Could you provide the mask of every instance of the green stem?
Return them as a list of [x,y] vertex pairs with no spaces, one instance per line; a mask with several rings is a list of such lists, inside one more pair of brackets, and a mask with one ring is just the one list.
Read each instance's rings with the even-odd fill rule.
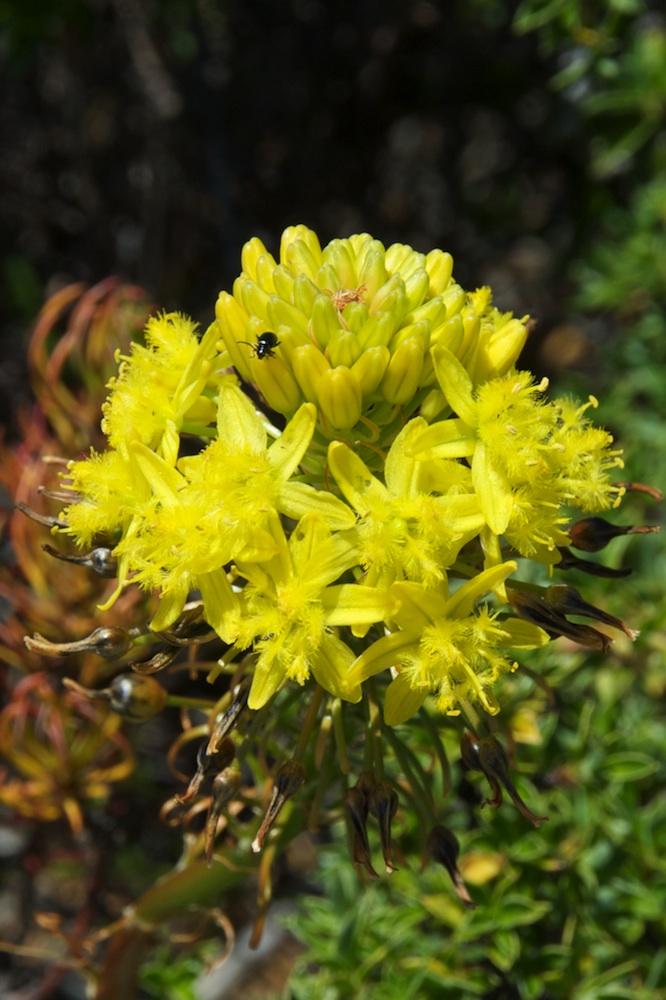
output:
[[318,685],[316,685],[300,735],[295,749],[293,753],[293,759],[301,761],[308,743],[314,727],[320,706],[324,696],[324,690]]
[[349,774],[351,769],[347,749],[342,718],[342,707],[340,698],[335,698],[331,703],[331,713],[335,740],[338,758],[341,772],[345,775]]
[[435,805],[428,784],[428,777],[420,764],[404,744],[395,735],[389,727],[385,727],[385,734],[410,784],[411,793],[419,811],[428,824],[432,825],[436,822]]

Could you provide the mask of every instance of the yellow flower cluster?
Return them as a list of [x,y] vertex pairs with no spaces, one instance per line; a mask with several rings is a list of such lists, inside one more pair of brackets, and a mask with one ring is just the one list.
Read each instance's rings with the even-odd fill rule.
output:
[[477,700],[490,713],[499,709],[491,688],[501,674],[516,667],[508,651],[538,647],[549,640],[542,628],[507,613],[505,581],[518,569],[518,556],[554,565],[566,543],[569,509],[598,512],[618,502],[622,492],[608,477],[622,463],[609,434],[588,422],[586,405],[545,399],[547,384],[513,368],[526,338],[526,322],[494,310],[489,289],[467,293],[453,280],[451,256],[438,250],[425,255],[399,244],[387,248],[365,233],[321,247],[315,233],[298,225],[284,232],[278,263],[257,238],[246,244],[233,294],[220,293],[214,322],[199,340],[190,321],[171,313],[150,320],[145,347],[135,345],[112,383],[103,418],[110,450],[70,465],[68,485],[74,498],[63,514],[63,526],[83,547],[106,535],[118,560],[118,589],[135,582],[161,598],[150,627],[158,633],[174,626],[193,593],[200,594],[205,619],[236,654],[252,651],[254,667],[249,706],[261,708],[288,678],[302,685],[311,675],[328,693],[348,701],[359,701],[365,680],[386,671],[385,718],[391,725],[405,720],[433,693],[442,712],[456,713],[461,699]]

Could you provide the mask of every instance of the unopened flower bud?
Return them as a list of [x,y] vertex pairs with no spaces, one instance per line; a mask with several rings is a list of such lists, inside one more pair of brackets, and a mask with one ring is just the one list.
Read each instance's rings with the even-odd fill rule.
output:
[[361,414],[362,400],[361,387],[358,380],[346,366],[341,366],[324,372],[317,385],[319,405],[326,422],[333,428],[339,430],[352,428],[357,422]]
[[367,350],[373,347],[388,347],[397,327],[397,318],[390,313],[381,312],[370,316],[358,335],[359,342],[363,349]]
[[390,353],[387,347],[377,346],[365,350],[351,368],[352,374],[358,379],[363,396],[367,397],[376,391],[384,376],[390,360]]
[[440,295],[447,287],[451,279],[453,268],[453,258],[451,254],[438,249],[433,249],[426,255],[425,266],[430,282],[429,291],[431,296]]
[[329,295],[319,294],[313,303],[310,322],[310,334],[322,352],[326,349],[331,338],[341,327],[339,315]]
[[341,328],[331,337],[326,351],[331,367],[344,366],[350,369],[362,354],[362,348],[358,341],[357,335],[351,330],[345,330]]
[[295,377],[307,401],[315,404],[318,400],[318,386],[321,378],[330,368],[330,363],[321,351],[312,343],[298,346],[292,353],[292,366]]
[[403,405],[409,402],[414,396],[419,386],[423,367],[424,353],[422,342],[417,337],[401,343],[393,353],[386,372],[381,384],[381,390],[384,397],[388,402],[394,405]]
[[302,762],[291,759],[281,765],[274,780],[273,790],[270,803],[260,828],[252,844],[252,849],[256,854],[262,849],[265,839],[275,822],[288,799],[298,792],[304,783],[305,779],[305,772]]
[[473,376],[476,383],[482,383],[505,374],[516,361],[524,346],[528,334],[529,326],[518,319],[511,318],[503,326],[494,329],[490,336],[486,339],[480,340],[476,356]]
[[659,526],[616,526],[599,517],[589,517],[577,522],[569,527],[568,532],[572,546],[582,551],[595,552],[602,550],[615,537],[632,534],[644,534],[657,532],[660,530]]
[[457,866],[457,860],[459,852],[459,842],[453,833],[442,825],[436,825],[431,831],[427,839],[425,851],[426,859],[431,859],[436,862],[443,865],[451,878],[457,896],[468,908],[473,909],[477,907],[470,896]]
[[276,356],[266,360],[255,357],[250,358],[251,378],[256,384],[270,407],[282,414],[292,414],[298,409],[303,400],[299,387],[291,371],[282,358]]

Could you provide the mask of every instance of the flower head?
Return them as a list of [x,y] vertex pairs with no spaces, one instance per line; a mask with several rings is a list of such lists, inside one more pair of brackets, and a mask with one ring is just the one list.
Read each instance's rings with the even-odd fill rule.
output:
[[[69,498],[61,517],[45,520],[84,548],[103,551],[105,573],[117,568],[117,585],[102,610],[134,583],[157,599],[151,622],[119,630],[117,646],[103,629],[72,645],[33,637],[30,646],[61,656],[75,648],[109,653],[139,674],[152,673],[174,662],[184,647],[217,641],[216,661],[203,667],[212,686],[227,674],[228,684],[210,705],[208,724],[190,727],[182,739],[201,738],[199,769],[187,791],[169,801],[168,814],[195,815],[201,787],[212,778],[202,849],[212,863],[215,838],[257,796],[244,791],[251,770],[253,793],[264,778],[274,778],[274,795],[252,845],[259,850],[287,825],[294,795],[314,788],[312,825],[333,776],[327,741],[332,730],[344,784],[352,853],[358,868],[373,875],[367,816],[378,819],[385,866],[392,871],[391,822],[398,809],[395,787],[407,787],[433,834],[429,853],[449,867],[461,899],[470,905],[455,865],[455,847],[440,818],[420,761],[391,729],[419,714],[444,773],[449,770],[430,707],[454,721],[461,714],[478,735],[479,758],[499,804],[499,782],[514,795],[502,752],[484,736],[476,709],[495,716],[501,705],[501,677],[517,669],[517,656],[563,635],[589,649],[607,650],[610,637],[566,617],[584,615],[633,639],[634,631],[586,602],[574,588],[549,587],[554,565],[579,565],[568,544],[596,552],[613,534],[595,514],[615,508],[631,485],[612,482],[623,462],[610,434],[589,420],[596,400],[547,399],[547,382],[514,367],[529,330],[526,321],[495,310],[489,288],[466,293],[453,279],[451,256],[437,249],[425,255],[399,243],[387,248],[365,233],[324,246],[304,225],[285,230],[277,260],[254,238],[242,250],[242,271],[232,289],[218,297],[215,320],[200,339],[191,320],[172,312],[149,320],[144,342],[123,355],[103,411],[108,450],[71,463],[56,499]],[[135,718],[167,703],[153,685],[143,685]],[[392,747],[404,778],[385,774],[382,748]],[[133,647],[160,644],[151,659],[132,663]],[[94,567],[92,553],[65,558]],[[96,696],[115,698],[113,685]],[[316,750],[305,753],[317,729]]]

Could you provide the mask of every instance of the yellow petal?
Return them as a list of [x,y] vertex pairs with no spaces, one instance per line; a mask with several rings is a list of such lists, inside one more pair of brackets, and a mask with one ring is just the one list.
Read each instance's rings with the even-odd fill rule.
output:
[[375,503],[384,503],[388,501],[389,497],[387,489],[379,480],[374,477],[361,459],[344,442],[333,442],[329,445],[328,456],[329,468],[343,494],[355,510],[362,515],[366,514]]
[[405,722],[417,712],[425,701],[429,693],[427,689],[417,688],[412,688],[403,674],[399,674],[387,687],[384,698],[384,721],[391,727]]
[[487,523],[493,532],[498,535],[503,534],[509,523],[513,509],[513,494],[506,478],[492,462],[484,445],[478,441],[472,460],[472,480],[481,508]]
[[398,663],[403,655],[407,653],[417,654],[419,647],[420,632],[413,630],[404,630],[382,637],[365,650],[355,661],[351,668],[347,679],[349,684],[354,685],[362,683],[370,677]]
[[395,602],[387,590],[354,584],[343,584],[328,587],[321,593],[320,600],[326,612],[326,621],[328,626],[336,626],[370,624],[392,617],[392,613]]
[[453,411],[472,428],[476,427],[477,421],[477,408],[473,396],[473,389],[471,380],[466,370],[457,358],[441,344],[432,348],[431,353],[438,381],[447,400]]
[[513,561],[508,561],[498,566],[495,566],[483,571],[464,583],[448,601],[445,608],[445,615],[461,618],[470,615],[476,602],[479,598],[495,588],[517,570],[517,563]]
[[260,454],[266,449],[267,435],[264,426],[249,398],[235,385],[225,382],[219,389],[217,425],[219,437],[224,440],[230,450],[249,451]]
[[290,482],[282,485],[276,497],[276,506],[279,511],[294,520],[298,520],[308,513],[314,513],[323,518],[332,530],[343,530],[352,528],[357,520],[353,511],[342,501],[326,490],[318,490],[308,484]]
[[311,403],[304,403],[287,425],[282,434],[270,447],[267,452],[267,457],[276,476],[284,482],[288,480],[300,463],[310,444],[316,423],[317,408]]

